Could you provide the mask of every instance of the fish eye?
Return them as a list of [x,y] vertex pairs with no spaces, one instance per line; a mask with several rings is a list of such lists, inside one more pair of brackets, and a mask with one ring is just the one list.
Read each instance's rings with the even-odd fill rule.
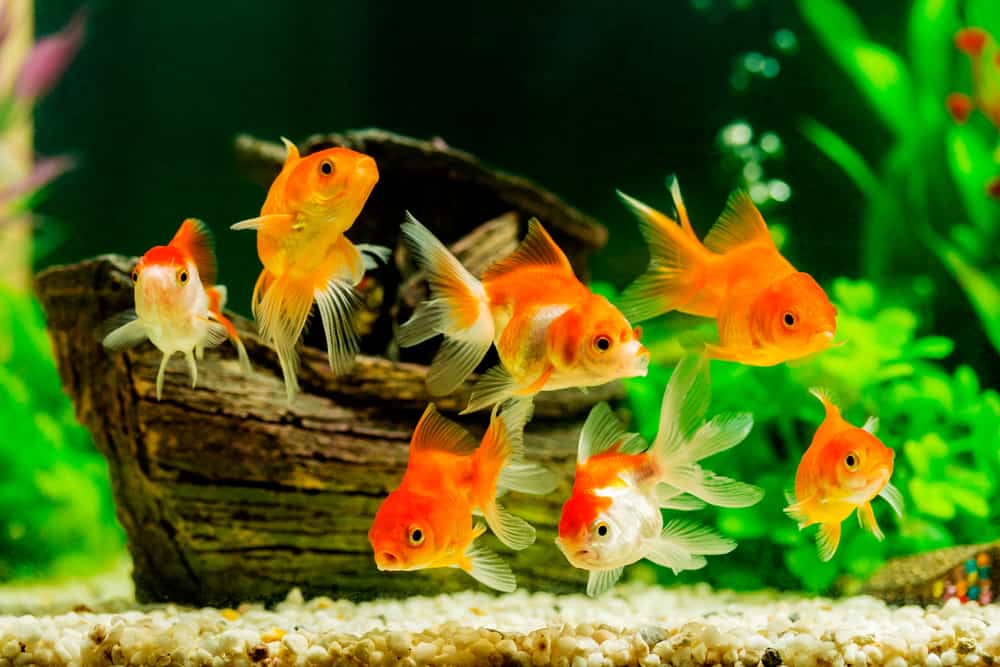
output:
[[139,274],[137,270],[133,270],[131,274],[131,279],[133,283],[134,283],[138,282],[139,276]]
[[177,279],[180,284],[184,285],[189,281],[189,275],[186,269],[181,269],[177,274]]
[[600,537],[604,537],[608,535],[609,531],[609,527],[607,523],[601,520],[596,526],[596,532]]
[[414,527],[410,529],[408,540],[411,546],[417,546],[421,545],[424,540],[424,535],[421,529],[417,527]]
[[849,471],[853,472],[857,470],[859,466],[860,462],[860,456],[854,451],[850,451],[845,457],[844,461],[845,465]]
[[796,318],[793,312],[785,312],[783,316],[783,322],[786,327],[791,328],[795,326],[796,322]]
[[334,173],[334,167],[333,163],[329,160],[323,160],[320,165],[320,170],[322,174],[328,176]]
[[604,352],[611,348],[612,342],[609,336],[601,335],[596,337],[594,343],[595,346],[599,351]]

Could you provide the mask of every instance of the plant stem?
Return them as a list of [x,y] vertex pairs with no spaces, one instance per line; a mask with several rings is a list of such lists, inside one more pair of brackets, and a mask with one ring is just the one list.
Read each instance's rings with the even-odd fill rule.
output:
[[[32,261],[32,233],[30,216],[22,214],[0,225],[0,284],[20,292],[27,292],[30,288]],[[10,30],[0,49],[0,94],[10,94],[15,79],[33,42],[33,0],[3,0],[7,6],[10,23]],[[31,114],[18,114],[11,124],[0,136],[0,189],[21,180],[30,172],[33,156]]]

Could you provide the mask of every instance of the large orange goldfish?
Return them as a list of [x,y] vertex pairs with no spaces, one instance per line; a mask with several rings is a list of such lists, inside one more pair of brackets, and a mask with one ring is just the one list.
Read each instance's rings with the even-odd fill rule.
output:
[[402,227],[404,238],[428,278],[433,298],[419,305],[412,318],[399,329],[398,342],[406,348],[443,333],[445,340],[432,363],[426,383],[433,394],[445,395],[459,386],[495,344],[502,364],[489,370],[474,387],[466,413],[493,405],[513,396],[530,397],[539,392],[563,388],[596,386],[615,379],[647,375],[649,353],[639,341],[639,333],[614,306],[581,283],[575,276],[567,258],[536,219],[530,222],[527,237],[513,254],[488,268],[481,282],[473,277],[423,225],[410,215]]
[[197,382],[196,357],[201,360],[204,348],[219,345],[229,337],[236,347],[241,367],[245,374],[251,374],[249,358],[232,322],[222,314],[227,292],[224,285],[215,285],[216,265],[211,234],[202,221],[191,218],[184,221],[168,245],[154,247],[145,253],[132,272],[136,309],[115,318],[126,322],[106,335],[102,345],[111,350],[118,350],[137,345],[148,338],[163,354],[156,380],[156,397],[161,398],[165,371],[170,358],[178,351],[185,355],[194,388]]
[[765,367],[820,351],[830,346],[836,330],[836,310],[819,284],[807,273],[797,271],[778,251],[757,208],[745,192],[731,194],[724,212],[702,242],[697,239],[687,215],[677,183],[674,179],[670,188],[680,223],[623,193],[618,194],[639,218],[641,232],[649,244],[651,258],[648,270],[623,292],[620,304],[625,315],[638,322],[672,310],[716,319],[720,344],[706,346],[711,357]]
[[[970,58],[973,80],[973,96],[956,92],[948,95],[946,103],[949,112],[958,124],[966,122],[974,109],[978,108],[983,114],[996,128],[1000,130],[1000,44],[986,31],[975,26],[959,29],[954,38],[955,46]],[[986,184],[987,193],[993,198],[1000,199],[1000,177],[995,177]],[[1000,161],[1000,146],[994,154],[994,159]]]
[[389,250],[374,246],[355,246],[344,235],[354,222],[378,180],[378,170],[372,157],[341,147],[335,147],[302,157],[290,141],[283,139],[288,150],[284,166],[271,186],[259,217],[236,223],[232,229],[256,229],[259,258],[264,266],[253,291],[252,306],[263,339],[270,342],[279,357],[289,402],[298,392],[296,372],[299,361],[294,347],[302,333],[314,300],[317,304],[326,335],[330,367],[337,374],[347,371],[359,349],[351,315],[359,302],[354,288],[372,264],[362,249],[385,258]]
[[485,585],[501,591],[512,591],[516,586],[513,574],[499,556],[475,541],[486,531],[482,524],[473,522],[473,511],[478,510],[501,542],[514,549],[524,549],[535,541],[535,530],[529,524],[505,510],[497,501],[498,491],[509,489],[525,493],[544,494],[554,491],[557,481],[554,475],[539,465],[523,462],[523,428],[530,416],[530,402],[513,402],[499,417],[495,409],[489,427],[479,446],[463,428],[441,416],[432,404],[428,405],[412,437],[408,466],[399,487],[388,496],[379,509],[368,534],[379,570],[414,570],[445,567],[460,568]]
[[904,505],[901,494],[889,481],[893,472],[894,452],[883,444],[874,434],[878,420],[872,417],[859,429],[843,419],[839,410],[821,390],[812,389],[812,393],[823,403],[826,415],[801,461],[796,474],[794,500],[785,510],[802,528],[817,523],[821,525],[816,539],[822,561],[829,561],[837,550],[841,534],[841,524],[856,508],[861,525],[881,540],[883,536],[874,515],[871,502],[877,495],[883,497],[900,516]]
[[560,517],[558,545],[572,565],[589,571],[587,593],[595,596],[614,586],[625,566],[645,558],[677,572],[704,567],[706,555],[729,553],[737,544],[701,525],[672,519],[665,527],[660,509],[693,510],[707,503],[724,507],[747,507],[761,500],[761,489],[704,470],[697,461],[737,446],[751,430],[753,421],[751,414],[719,415],[703,424],[702,420],[710,399],[707,358],[688,355],[676,367],[663,398],[659,431],[651,447],[635,434],[628,434],[606,404],[600,404],[592,410],[581,432],[575,480],[571,497],[566,501]]

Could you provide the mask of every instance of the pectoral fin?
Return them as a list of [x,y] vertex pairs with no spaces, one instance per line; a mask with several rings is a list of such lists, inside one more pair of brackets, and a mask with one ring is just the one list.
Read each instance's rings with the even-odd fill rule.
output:
[[589,572],[587,586],[587,592],[588,596],[595,597],[604,593],[612,588],[620,578],[623,571],[623,567],[619,567],[609,570],[594,570]]
[[518,389],[516,381],[502,365],[497,365],[490,369],[479,378],[472,391],[468,406],[460,414],[468,414],[501,403],[516,394]]
[[839,545],[841,534],[841,523],[825,523],[821,525],[816,537],[818,550],[820,559],[825,562],[831,560]]
[[858,508],[858,515],[861,526],[872,533],[878,541],[884,540],[884,535],[879,526],[873,512],[873,509],[870,502],[866,502]]
[[501,559],[499,555],[487,548],[473,542],[465,553],[464,563],[458,565],[479,582],[493,589],[504,592],[513,592],[516,588],[516,580],[508,565]]
[[295,217],[291,214],[272,214],[244,220],[231,225],[230,230],[263,230],[273,233],[279,234],[290,231]]

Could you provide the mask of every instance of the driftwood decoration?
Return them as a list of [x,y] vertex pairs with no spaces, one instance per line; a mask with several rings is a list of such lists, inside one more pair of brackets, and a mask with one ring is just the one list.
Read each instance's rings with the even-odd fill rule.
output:
[[[466,406],[471,381],[447,398],[432,399],[425,388],[426,365],[436,345],[414,351],[417,363],[389,359],[394,321],[420,297],[420,284],[398,251],[396,261],[364,283],[370,309],[358,318],[366,333],[365,350],[375,349],[378,356],[360,356],[350,374],[333,377],[322,345],[302,345],[300,377],[303,392],[291,407],[286,404],[276,355],[258,340],[252,322],[233,316],[256,370],[253,378],[242,377],[230,345],[209,350],[199,368],[198,388],[191,389],[183,360],[178,356],[168,369],[162,401],[156,401],[154,383],[160,352],[147,343],[125,353],[109,354],[99,344],[103,321],[134,304],[129,274],[136,259],[110,255],[45,271],[36,278],[36,289],[45,309],[60,374],[81,418],[108,461],[119,518],[127,534],[139,600],[222,605],[244,600],[275,600],[297,585],[307,594],[363,598],[437,593],[478,586],[470,577],[456,570],[382,574],[375,569],[366,532],[383,497],[398,484],[405,467],[411,432],[428,400],[449,416]],[[433,226],[469,266],[479,269],[511,249],[527,219],[546,211],[517,205],[533,198],[563,215],[562,242],[579,264],[603,240],[603,229],[551,196],[514,177],[493,175],[463,154],[445,149],[436,169],[419,160],[437,155],[434,146],[373,131],[351,136],[378,159],[383,180],[362,216],[371,235],[358,234],[357,241],[395,245],[404,207],[421,205],[395,199],[414,168],[441,200],[455,207],[449,214],[437,209]],[[570,567],[553,544],[561,503],[569,493],[578,430],[592,404],[621,397],[620,385],[612,384],[585,393],[573,390],[540,394],[526,437],[528,457],[557,469],[562,480],[556,492],[542,498],[511,493],[505,504],[538,528],[538,542],[522,552],[512,553],[490,536],[488,544],[510,562],[521,587],[554,591],[581,591],[585,574]],[[477,436],[485,430],[486,413],[459,419]],[[242,138],[240,154],[245,156],[263,146]],[[471,217],[480,207],[487,217]]]

